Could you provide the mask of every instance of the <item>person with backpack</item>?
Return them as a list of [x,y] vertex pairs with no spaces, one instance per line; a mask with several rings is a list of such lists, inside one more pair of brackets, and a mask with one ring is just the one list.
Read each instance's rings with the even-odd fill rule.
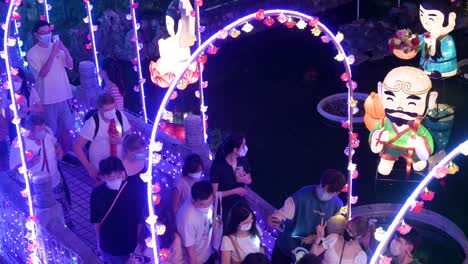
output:
[[[122,157],[122,144],[124,136],[130,132],[131,127],[124,113],[116,109],[114,98],[109,94],[105,93],[98,97],[98,110],[90,111],[85,117],[84,125],[83,125],[73,147],[74,152],[79,160],[93,179],[98,183],[98,173],[97,169],[100,161],[111,156]],[[85,145],[88,148],[89,160],[84,151]]]

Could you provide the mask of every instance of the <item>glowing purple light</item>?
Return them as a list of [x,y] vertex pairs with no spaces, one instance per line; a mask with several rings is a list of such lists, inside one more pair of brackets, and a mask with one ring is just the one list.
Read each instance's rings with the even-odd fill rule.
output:
[[47,0],[44,0],[44,9],[46,20],[49,24],[50,23],[49,12],[49,5]]
[[381,257],[385,248],[397,227],[400,223],[402,221],[403,217],[410,208],[411,204],[415,201],[420,194],[433,178],[436,174],[439,168],[446,166],[449,162],[453,160],[456,156],[464,151],[466,152],[468,149],[468,139],[453,150],[436,165],[426,176],[419,184],[412,193],[407,199],[385,233],[381,241],[375,251],[371,259],[370,264],[376,264]]
[[[12,12],[17,9],[16,1],[11,1],[5,18],[3,43],[6,75],[7,75],[7,81],[11,99],[12,103],[11,109],[13,112],[15,128],[17,133],[17,142],[20,153],[21,164],[22,168],[20,171],[23,174],[27,195],[29,214],[30,216],[34,216],[34,211],[31,194],[30,187],[29,177],[26,164],[25,153],[20,124],[20,118],[18,114],[18,106],[16,102],[16,98],[12,84],[12,77],[8,42],[10,33],[11,21]],[[32,239],[36,239],[36,235],[35,224],[31,231]]]
[[[200,108],[202,108],[205,106],[204,93],[204,87],[202,67],[203,62],[198,62],[199,78],[199,84],[200,104]],[[202,45],[201,34],[201,27],[200,20],[201,22],[200,13],[200,7],[199,5],[195,3],[196,21],[197,43],[198,48]],[[204,141],[206,144],[208,136],[207,133],[206,120],[206,116],[205,111],[200,111],[201,113]]]
[[132,22],[135,44],[135,49],[137,61],[137,66],[136,64],[139,79],[139,83],[141,96],[141,100],[144,119],[146,124],[148,122],[147,112],[145,98],[144,84],[144,80],[142,75],[141,62],[140,54],[139,49],[140,51],[140,45],[138,35],[138,31],[136,17],[136,12],[134,6],[134,0],[129,0],[131,16],[132,16]]
[[100,73],[100,69],[97,54],[96,41],[95,43],[94,27],[93,22],[92,15],[91,11],[93,7],[90,3],[90,1],[85,1],[84,0],[87,13],[88,22],[89,30],[91,38],[92,48],[93,52],[93,56],[95,64],[98,81],[99,86],[101,86],[102,82],[102,80],[99,73]]

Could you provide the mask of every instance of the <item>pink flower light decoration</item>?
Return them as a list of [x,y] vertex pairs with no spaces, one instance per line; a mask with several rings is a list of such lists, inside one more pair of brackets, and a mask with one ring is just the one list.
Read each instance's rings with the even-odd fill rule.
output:
[[228,31],[223,29],[224,30],[220,30],[219,32],[218,39],[225,39],[228,35],[229,34]]
[[419,213],[423,210],[424,206],[424,202],[420,201],[413,201],[413,202],[410,207],[410,211],[415,213]]
[[256,14],[256,19],[259,20],[263,20],[265,17],[264,11],[263,9],[259,9]]
[[379,260],[378,259],[378,264],[391,264],[392,258],[384,256],[381,256]]
[[427,186],[421,194],[420,193],[420,198],[425,201],[432,201],[434,199],[435,193],[432,191],[428,190]]
[[347,193],[349,191],[349,187],[347,183],[342,189],[341,192],[343,192]]
[[277,18],[278,22],[282,23],[282,24],[286,22],[288,20],[286,16],[283,14],[281,14],[277,16]]
[[309,21],[309,26],[312,27],[318,26],[317,25],[319,22],[319,18],[315,17],[313,18]]
[[448,172],[448,168],[444,166],[445,167],[439,167],[441,168],[437,169],[435,177],[438,179],[442,179],[442,178],[446,177],[446,176]]
[[405,235],[409,233],[410,231],[411,233],[412,226],[411,226],[404,222],[404,221],[403,219],[400,225],[397,229],[397,230],[401,235]]
[[269,26],[270,27],[275,23],[274,19],[270,17],[267,17],[264,21],[265,25]]
[[343,81],[349,81],[350,77],[348,73],[346,72],[342,74],[341,73],[340,79]]

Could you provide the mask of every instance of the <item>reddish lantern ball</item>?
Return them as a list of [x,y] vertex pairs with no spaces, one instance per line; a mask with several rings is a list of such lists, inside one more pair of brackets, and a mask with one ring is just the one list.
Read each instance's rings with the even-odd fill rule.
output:
[[264,11],[263,9],[259,9],[256,14],[256,19],[259,20],[263,20],[265,17]]

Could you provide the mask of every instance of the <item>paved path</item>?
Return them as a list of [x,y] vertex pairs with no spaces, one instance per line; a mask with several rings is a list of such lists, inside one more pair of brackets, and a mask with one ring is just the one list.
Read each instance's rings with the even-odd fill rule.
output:
[[90,222],[90,212],[89,208],[90,204],[89,200],[91,192],[93,188],[93,184],[84,167],[80,166],[72,166],[62,162],[60,162],[60,168],[62,169],[65,178],[70,190],[72,203],[71,217],[72,217],[74,226],[71,230],[81,238],[84,242],[88,244],[91,249],[96,249],[96,241],[94,228]]

